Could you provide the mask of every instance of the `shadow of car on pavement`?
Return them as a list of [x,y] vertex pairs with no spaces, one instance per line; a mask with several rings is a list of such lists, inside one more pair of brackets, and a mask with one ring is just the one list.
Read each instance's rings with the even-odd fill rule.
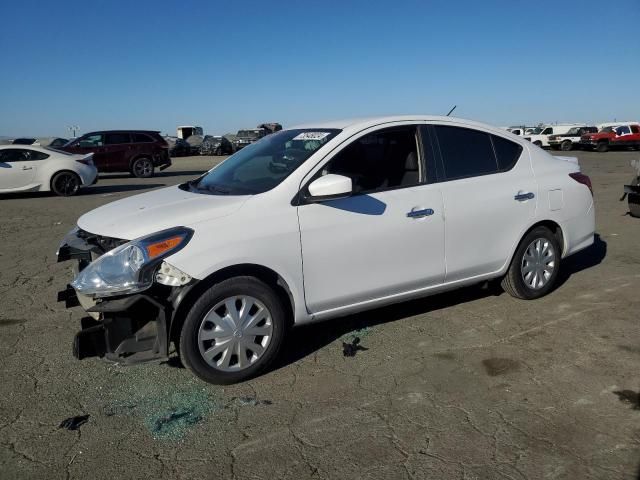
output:
[[[274,366],[266,372],[274,371],[298,361],[348,334],[357,335],[357,331],[369,327],[402,320],[416,315],[420,315],[491,296],[501,296],[504,292],[496,280],[483,285],[478,284],[427,297],[403,302],[343,317],[299,327],[292,329]],[[557,282],[556,288],[560,288],[572,275],[601,263],[606,256],[607,248],[606,244],[597,233],[592,246],[563,260]]]

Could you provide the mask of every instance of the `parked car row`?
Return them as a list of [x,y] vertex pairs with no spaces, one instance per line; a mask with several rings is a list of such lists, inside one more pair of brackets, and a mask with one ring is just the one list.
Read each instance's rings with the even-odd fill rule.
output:
[[554,150],[570,151],[576,148],[590,149],[600,152],[605,152],[611,149],[622,149],[627,148],[640,149],[640,122],[611,122],[592,126],[584,124],[562,124],[546,125],[539,127],[507,127],[506,130],[516,135],[521,136],[532,143],[540,147],[548,147]]

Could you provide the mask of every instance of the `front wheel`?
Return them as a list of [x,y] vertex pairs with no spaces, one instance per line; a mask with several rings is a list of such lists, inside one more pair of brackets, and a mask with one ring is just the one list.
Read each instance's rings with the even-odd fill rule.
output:
[[561,249],[557,238],[547,227],[536,227],[523,238],[515,253],[508,271],[502,281],[502,286],[505,291],[514,297],[522,299],[534,299],[542,297],[552,290],[556,281],[560,265]]
[[204,381],[215,384],[229,384],[239,382],[255,376],[269,366],[277,356],[283,340],[287,323],[285,310],[280,299],[274,290],[261,281],[253,277],[236,277],[222,282],[213,286],[203,293],[190,310],[181,331],[180,342],[180,353],[183,363],[196,375]]
[[562,142],[560,147],[562,151],[571,151],[573,147],[573,143],[571,141],[567,140]]
[[596,151],[601,152],[601,153],[606,152],[609,150],[609,146],[607,142],[602,141],[597,144]]
[[538,140],[537,140],[533,142],[533,144],[539,147],[542,147],[542,142]]
[[51,189],[56,195],[63,196],[72,196],[78,193],[81,185],[81,180],[77,174],[69,171],[63,171],[54,175],[51,181]]
[[153,176],[154,172],[154,165],[150,158],[143,157],[135,160],[132,165],[131,170],[132,175],[138,178],[148,178]]

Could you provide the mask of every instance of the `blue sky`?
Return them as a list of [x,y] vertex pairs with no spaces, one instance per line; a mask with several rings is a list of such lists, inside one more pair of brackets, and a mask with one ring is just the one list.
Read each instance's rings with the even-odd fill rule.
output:
[[0,135],[68,135],[67,125],[78,124],[81,132],[111,128],[146,128],[175,133],[176,125],[201,124],[207,134],[225,133],[267,121],[278,121],[287,126],[307,121],[396,113],[444,114],[457,103],[455,115],[499,125],[562,121],[640,120],[640,0],[630,0],[618,5],[589,0],[573,1],[353,1],[296,2],[243,0],[238,2],[194,1],[68,1],[48,2],[25,0],[1,4],[3,25],[0,29]]

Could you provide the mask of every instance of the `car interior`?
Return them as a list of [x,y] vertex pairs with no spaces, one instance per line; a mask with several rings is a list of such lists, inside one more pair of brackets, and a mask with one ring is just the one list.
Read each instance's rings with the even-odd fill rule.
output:
[[415,185],[420,182],[421,172],[417,144],[416,128],[412,127],[391,129],[367,135],[355,141],[335,156],[323,170],[322,174],[337,174],[346,176],[352,179],[354,193],[360,193]]

